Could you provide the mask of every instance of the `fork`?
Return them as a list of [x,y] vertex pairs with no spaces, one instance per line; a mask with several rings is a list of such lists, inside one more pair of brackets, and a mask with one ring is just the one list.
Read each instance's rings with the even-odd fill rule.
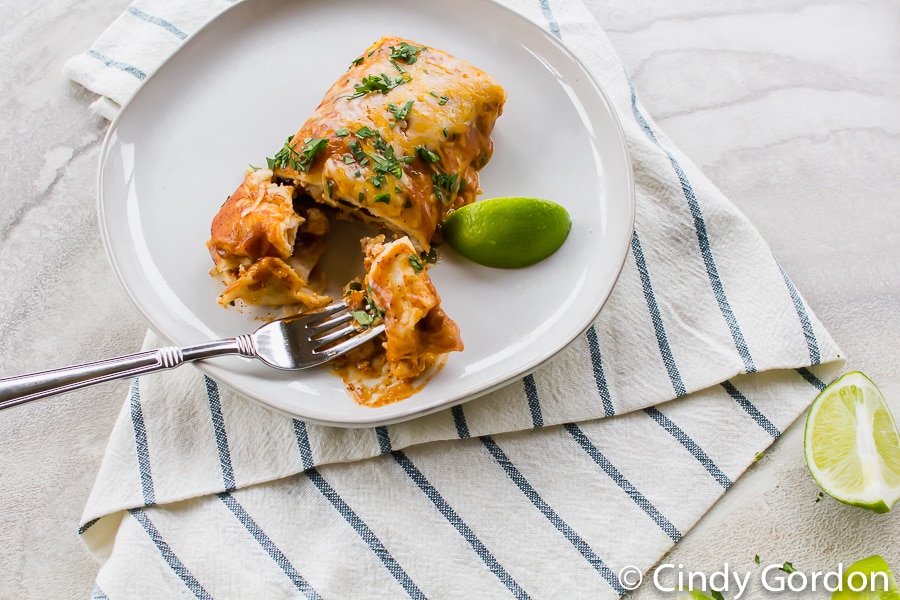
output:
[[300,370],[320,365],[346,353],[381,334],[384,330],[383,324],[361,330],[352,322],[355,318],[344,302],[336,302],[319,311],[283,318],[266,323],[250,334],[183,347],[171,346],[81,365],[0,379],[0,410],[41,398],[120,378],[127,378],[173,368],[189,362],[228,355],[256,358],[276,369],[289,370]]

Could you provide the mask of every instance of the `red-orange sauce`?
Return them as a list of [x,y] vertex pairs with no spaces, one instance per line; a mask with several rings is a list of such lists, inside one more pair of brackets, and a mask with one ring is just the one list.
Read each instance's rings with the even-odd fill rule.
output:
[[432,378],[440,372],[446,361],[447,355],[440,355],[436,361],[416,378],[409,380],[401,380],[392,376],[387,362],[381,355],[370,362],[338,361],[332,368],[332,372],[341,378],[349,395],[360,405],[373,408],[387,405],[410,397],[421,390]]

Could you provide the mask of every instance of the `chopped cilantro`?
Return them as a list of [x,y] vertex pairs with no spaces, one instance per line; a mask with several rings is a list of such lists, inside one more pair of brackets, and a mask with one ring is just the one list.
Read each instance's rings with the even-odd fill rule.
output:
[[423,265],[419,256],[415,254],[411,254],[408,259],[411,266],[416,274],[420,273],[424,269],[424,265]]
[[447,174],[433,173],[432,180],[434,184],[435,193],[440,201],[446,203],[450,201],[455,196],[459,189],[458,174],[446,175]]
[[758,554],[756,554],[754,558],[754,562],[757,564],[760,564],[760,558]]
[[399,121],[406,118],[414,102],[412,99],[403,105],[398,107],[398,105],[394,103],[389,103],[387,106],[388,110],[393,114],[395,120]]
[[357,322],[361,325],[365,327],[370,325],[374,322],[375,318],[370,314],[366,312],[361,310],[351,311],[351,313]]
[[345,137],[349,135],[349,130],[346,128],[341,128],[335,131],[335,135],[339,137]]
[[391,194],[389,193],[379,193],[374,198],[374,202],[379,203],[377,202],[383,203],[390,204]]
[[436,163],[440,161],[440,156],[437,154],[428,150],[428,149],[423,146],[416,146],[415,149],[417,155],[423,160],[428,163]]
[[298,171],[308,171],[316,155],[326,147],[328,142],[327,138],[305,138],[304,145],[298,153],[291,144],[292,135],[285,142],[282,148],[275,154],[274,158],[267,158],[267,162],[269,169],[291,168]]
[[377,135],[377,132],[372,130],[367,126],[361,126],[356,132],[356,138],[363,139],[375,136]]
[[362,159],[366,158],[365,152],[361,149],[357,141],[351,141],[348,145],[353,157],[356,161],[361,163]]
[[419,47],[411,45],[404,41],[399,44],[399,47],[390,46],[391,52],[390,59],[401,60],[405,60],[409,64],[414,64],[417,60],[419,52],[428,48],[423,47]]
[[354,84],[355,93],[349,96],[348,100],[360,97],[372,92],[375,92],[384,94],[402,84],[409,82],[412,78],[407,74],[393,76],[383,73],[379,75],[366,75],[359,84]]
[[439,98],[438,94],[434,91],[432,90],[428,92],[430,93],[429,94],[436,98]]
[[398,178],[403,177],[403,172],[400,163],[394,153],[393,146],[385,144],[382,155],[370,153],[369,156],[372,160],[374,164],[373,169],[380,174],[391,174]]
[[779,569],[788,574],[793,573],[796,571],[791,562],[785,562],[781,568]]
[[423,257],[426,262],[430,264],[436,264],[438,257],[436,247],[432,246],[427,253],[423,253]]
[[391,64],[396,68],[399,73],[406,73],[406,70],[398,63],[394,60],[390,60]]
[[442,106],[446,104],[449,100],[449,97],[445,95],[441,95],[440,99],[438,104]]
[[351,61],[351,66],[347,69],[357,66],[363,62],[364,58],[365,57],[361,56]]
[[356,291],[362,291],[362,284],[358,281],[351,281],[347,286],[349,290]]

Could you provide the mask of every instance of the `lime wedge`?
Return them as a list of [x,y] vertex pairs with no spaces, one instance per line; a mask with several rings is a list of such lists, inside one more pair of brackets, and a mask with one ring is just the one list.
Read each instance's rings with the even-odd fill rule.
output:
[[567,238],[571,225],[571,219],[565,208],[549,200],[525,197],[503,197],[483,200],[461,207],[450,214],[443,222],[444,238],[454,250],[463,256],[482,265],[499,268],[519,268],[534,264],[546,258],[558,250]]
[[[831,600],[900,600],[900,593],[893,575],[888,564],[881,556],[874,555],[853,564],[844,571],[840,589],[832,594]],[[852,575],[859,572],[863,575]]]
[[808,415],[805,428],[805,455],[808,468],[821,489],[839,501],[872,510],[879,513],[887,512],[900,498],[900,433],[883,396],[874,383],[862,373],[854,371],[846,373],[826,387],[815,399]]

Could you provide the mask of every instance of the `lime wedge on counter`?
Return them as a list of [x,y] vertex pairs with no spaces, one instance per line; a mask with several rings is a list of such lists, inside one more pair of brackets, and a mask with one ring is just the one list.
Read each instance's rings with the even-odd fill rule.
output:
[[[831,600],[900,600],[900,593],[893,575],[888,564],[881,556],[875,555],[854,563],[845,570],[842,579],[840,589],[832,594]],[[854,573],[860,573],[863,575],[851,575]]]
[[687,591],[681,590],[676,593],[675,600],[713,600],[713,598],[705,593],[701,591],[697,590],[693,590]]
[[880,513],[887,512],[900,498],[900,433],[883,396],[875,384],[861,372],[853,371],[845,374],[827,386],[813,402],[805,426],[805,455],[808,468],[822,490],[843,503],[859,506]]
[[503,197],[483,200],[461,207],[450,214],[443,222],[444,238],[454,250],[463,256],[482,265],[499,268],[519,268],[534,264],[548,257],[559,249],[567,238],[571,225],[571,220],[565,208],[549,200],[525,197]]

